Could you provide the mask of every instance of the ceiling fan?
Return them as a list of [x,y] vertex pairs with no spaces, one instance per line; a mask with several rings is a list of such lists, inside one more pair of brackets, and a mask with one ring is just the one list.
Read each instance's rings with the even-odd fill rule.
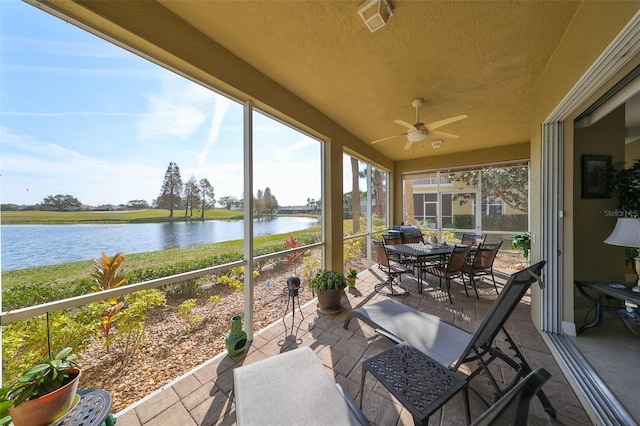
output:
[[392,136],[376,140],[371,142],[373,144],[388,140],[397,137],[405,135],[407,136],[407,141],[404,148],[405,150],[409,149],[414,142],[420,142],[426,139],[428,135],[434,136],[440,138],[458,138],[459,136],[452,134],[438,131],[434,131],[437,129],[448,124],[464,119],[469,117],[466,115],[460,115],[435,122],[427,124],[420,122],[419,117],[419,108],[424,104],[424,100],[421,98],[417,98],[412,101],[411,105],[416,109],[416,124],[411,124],[402,120],[394,120],[394,122],[408,128],[407,132]]

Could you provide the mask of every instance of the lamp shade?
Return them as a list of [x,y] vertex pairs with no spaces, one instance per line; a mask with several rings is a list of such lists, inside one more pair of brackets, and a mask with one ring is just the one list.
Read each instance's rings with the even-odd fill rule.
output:
[[632,218],[618,218],[614,229],[604,242],[607,244],[619,246],[639,248],[640,246],[640,219]]

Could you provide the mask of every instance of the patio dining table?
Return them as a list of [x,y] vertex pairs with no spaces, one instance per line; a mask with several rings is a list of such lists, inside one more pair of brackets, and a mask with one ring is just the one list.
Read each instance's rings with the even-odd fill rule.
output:
[[412,259],[412,263],[418,268],[418,289],[419,293],[422,293],[422,277],[424,269],[426,265],[435,261],[444,261],[448,255],[452,253],[454,245],[446,244],[438,244],[434,245],[421,243],[412,243],[409,244],[385,245],[386,249],[391,253],[395,254],[401,258],[407,258]]

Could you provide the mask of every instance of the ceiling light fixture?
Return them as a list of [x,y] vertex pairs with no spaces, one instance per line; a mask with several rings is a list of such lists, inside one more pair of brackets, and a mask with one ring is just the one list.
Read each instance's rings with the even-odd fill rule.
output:
[[441,148],[443,141],[441,140],[435,140],[431,142],[432,146],[434,149],[438,149]]
[[366,0],[358,7],[358,13],[371,32],[374,32],[384,26],[388,18],[393,15],[391,6],[387,0]]

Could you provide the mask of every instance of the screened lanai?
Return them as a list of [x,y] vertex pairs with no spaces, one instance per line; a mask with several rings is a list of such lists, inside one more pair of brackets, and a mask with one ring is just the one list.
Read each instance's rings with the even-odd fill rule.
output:
[[[573,279],[583,260],[574,258],[574,186],[579,182],[578,161],[574,161],[574,139],[569,122],[638,64],[638,2],[455,2],[392,2],[393,14],[381,29],[371,33],[357,14],[358,2],[180,2],[159,0],[147,2],[127,1],[47,1],[27,3],[92,33],[201,87],[216,107],[225,107],[237,121],[227,143],[234,149],[228,172],[244,196],[241,214],[244,219],[242,256],[223,267],[243,266],[248,271],[277,255],[258,253],[254,246],[254,218],[258,211],[253,194],[267,192],[260,164],[266,158],[276,159],[299,146],[293,142],[280,144],[263,133],[263,125],[274,126],[305,143],[305,163],[272,163],[288,181],[280,187],[267,187],[277,197],[302,184],[309,192],[308,198],[319,204],[319,231],[293,251],[311,250],[324,269],[345,269],[345,244],[360,237],[365,240],[362,266],[371,266],[370,240],[378,232],[411,219],[443,224],[453,212],[453,192],[418,187],[422,208],[407,209],[406,184],[412,174],[452,173],[498,166],[528,165],[528,196],[526,228],[533,236],[531,259],[551,262],[546,272],[547,291],[531,293],[531,319],[553,351],[562,352],[562,336],[575,331]],[[492,231],[488,217],[517,210],[478,188],[477,200],[461,205],[465,216],[475,216],[470,225],[457,223],[454,230],[480,225],[482,230]],[[462,115],[469,116],[437,129],[451,136],[428,136],[407,146],[407,127],[397,121],[413,124],[435,122]],[[243,274],[243,314],[247,333],[252,336],[258,327],[254,324],[256,283],[251,274]],[[50,305],[23,312],[4,313],[2,324],[49,312]],[[348,229],[344,207],[355,208],[360,210],[359,230]],[[53,307],[66,308],[100,300],[106,296],[93,294]],[[182,277],[138,284],[140,290],[167,284]],[[599,418],[597,404],[580,397],[592,418]],[[418,115],[411,102],[416,98],[425,99]],[[610,273],[622,275],[623,265],[613,265]],[[353,199],[357,169],[359,203]],[[213,266],[194,275],[216,272],[222,268]],[[595,63],[605,71],[589,75]],[[522,231],[523,222],[513,228],[494,231]],[[570,381],[579,396],[582,383]],[[600,220],[597,226],[608,229],[611,224]],[[110,295],[123,295],[123,289],[114,289]],[[384,142],[370,142],[396,135]],[[441,139],[440,149],[431,143]]]

